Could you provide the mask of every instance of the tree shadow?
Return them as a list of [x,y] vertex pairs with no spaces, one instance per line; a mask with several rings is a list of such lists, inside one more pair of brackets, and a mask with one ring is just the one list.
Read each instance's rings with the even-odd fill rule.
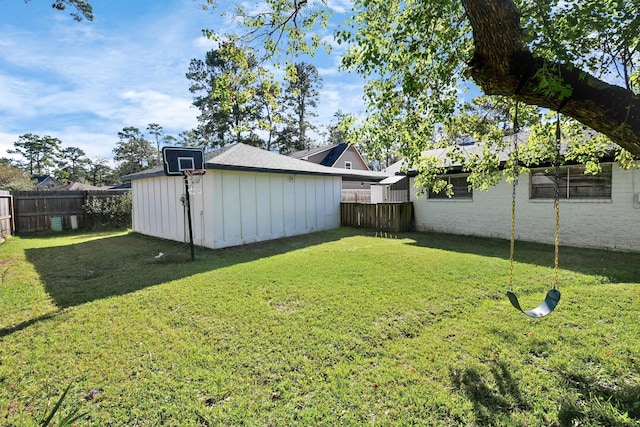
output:
[[461,370],[453,369],[448,372],[453,386],[464,394],[472,403],[477,425],[489,426],[494,425],[503,425],[513,411],[526,411],[531,409],[530,405],[522,396],[517,382],[513,378],[506,364],[502,362],[497,362],[489,368],[493,383],[486,379],[474,368],[466,368]]
[[[620,283],[636,283],[640,278],[640,252],[626,252],[561,246],[559,252],[561,269],[583,274],[602,277],[605,281]],[[413,240],[410,244],[421,247],[471,254],[509,260],[509,242],[503,239],[436,233],[407,233],[400,236]],[[514,260],[519,263],[523,263],[549,267],[554,267],[554,249],[553,245],[519,241],[516,244]]]
[[[356,234],[348,229],[339,229],[326,232],[309,234],[265,242],[214,250],[197,247],[195,261],[191,262],[189,245],[133,233],[112,237],[102,237],[92,240],[60,246],[31,248],[25,251],[27,261],[34,266],[47,293],[53,301],[58,310],[42,316],[32,318],[8,327],[0,328],[0,337],[22,330],[40,321],[52,318],[64,309],[98,300],[125,295],[142,289],[205,272],[211,271],[341,239]],[[155,258],[161,252],[167,255]]]
[[640,385],[623,382],[619,383],[614,381],[604,382],[588,378],[581,374],[568,373],[562,376],[566,384],[564,388],[569,392],[562,401],[558,416],[560,426],[591,425],[603,425],[612,426],[637,424],[640,420]]

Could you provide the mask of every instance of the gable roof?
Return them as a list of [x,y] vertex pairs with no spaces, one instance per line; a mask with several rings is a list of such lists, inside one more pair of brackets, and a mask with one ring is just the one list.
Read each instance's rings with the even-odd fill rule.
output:
[[[237,143],[209,153],[205,157],[205,169],[210,170],[227,170],[259,172],[303,174],[337,176],[355,179],[380,180],[386,177],[387,173],[345,169],[333,168],[275,153],[241,143]],[[163,166],[157,166],[146,170],[125,176],[122,180],[131,180],[164,175]]]
[[351,148],[360,159],[368,171],[369,169],[356,147],[351,147],[345,143],[340,143],[331,145],[307,149],[288,154],[289,157],[309,161],[313,157],[318,155],[325,154],[319,164],[326,166],[333,167],[345,152]]
[[332,166],[336,163],[343,153],[347,150],[348,146],[347,144],[341,143],[336,146],[332,149],[327,154],[320,164],[327,166]]
[[60,187],[62,184],[55,178],[49,175],[33,175],[32,178],[33,179],[37,181],[37,186],[40,187]]
[[302,160],[308,160],[312,156],[331,150],[338,146],[340,144],[335,144],[331,145],[310,148],[290,153],[287,156]]

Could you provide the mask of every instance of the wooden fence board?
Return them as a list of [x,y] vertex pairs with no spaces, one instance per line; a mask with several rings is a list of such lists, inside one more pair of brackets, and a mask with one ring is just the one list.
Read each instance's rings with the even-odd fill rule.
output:
[[51,229],[51,217],[61,217],[63,230],[72,228],[71,216],[76,216],[78,227],[81,228],[88,224],[88,218],[83,209],[83,205],[89,197],[102,198],[109,198],[122,195],[124,191],[22,191],[13,193],[15,226],[15,233],[24,233],[47,230]]
[[388,232],[397,232],[410,231],[412,226],[413,218],[413,205],[410,201],[403,203],[382,203],[374,204],[352,203],[341,203],[341,225],[359,228],[373,229]]
[[15,233],[14,210],[13,198],[9,191],[0,191],[0,241],[6,236],[10,236]]

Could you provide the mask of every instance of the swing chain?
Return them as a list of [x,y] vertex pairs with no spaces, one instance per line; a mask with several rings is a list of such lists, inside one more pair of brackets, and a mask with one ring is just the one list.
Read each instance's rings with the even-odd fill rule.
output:
[[513,286],[514,258],[515,240],[515,222],[516,200],[516,192],[518,173],[518,161],[519,163],[517,134],[518,130],[518,102],[516,102],[515,107],[513,135],[513,160],[512,183],[512,199],[511,210],[510,253],[509,285],[509,290],[512,290]]
[[560,174],[561,142],[560,113],[557,111],[556,118],[556,150],[554,178],[554,188],[555,192],[554,196],[555,216],[555,228],[554,251],[554,289],[557,289],[559,272],[559,239],[560,217],[560,211],[559,207],[560,197]]

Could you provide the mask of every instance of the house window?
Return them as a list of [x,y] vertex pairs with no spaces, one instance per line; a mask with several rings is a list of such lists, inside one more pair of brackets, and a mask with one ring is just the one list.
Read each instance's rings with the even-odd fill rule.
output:
[[[611,199],[612,164],[602,164],[600,173],[593,175],[589,173],[585,174],[585,166],[581,165],[564,166],[560,168],[559,179],[559,195],[561,199]],[[530,199],[553,199],[555,194],[555,171],[551,168],[547,169],[535,169],[531,170]]]
[[444,190],[438,193],[432,192],[434,191],[429,191],[429,199],[457,199],[472,200],[472,190],[469,185],[467,181],[467,175],[458,175],[456,176],[447,176],[439,177],[448,182],[452,187],[453,195],[449,198]]
[[345,169],[352,169],[352,162],[348,161],[345,161]]

